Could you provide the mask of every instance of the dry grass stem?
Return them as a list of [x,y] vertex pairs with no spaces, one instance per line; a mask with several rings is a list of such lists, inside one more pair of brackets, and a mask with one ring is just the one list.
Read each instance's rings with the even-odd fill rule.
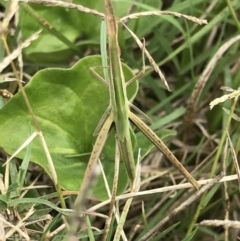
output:
[[[212,0],[209,4],[208,8],[206,9],[198,19],[203,19],[207,18],[208,14],[212,12],[219,0]],[[172,44],[176,44],[179,43],[179,42],[184,40],[185,36],[181,36],[176,38],[172,41]],[[194,25],[190,30],[191,33],[196,29],[197,25]]]
[[[228,183],[226,182],[223,183],[224,190],[225,212],[225,220],[229,220],[229,216],[230,204],[228,190]],[[226,142],[223,153],[223,170],[225,174],[227,170],[227,168],[228,146],[228,139],[226,139]],[[225,241],[228,241],[228,237],[229,229],[228,227],[224,227],[224,235]]]
[[103,219],[108,219],[108,216],[104,214],[97,212],[91,212],[91,213],[83,211],[82,214],[84,214],[92,216],[99,217]]
[[38,31],[31,36],[19,46],[18,47],[18,48],[14,50],[11,54],[4,58],[2,62],[0,64],[0,71],[2,72],[11,62],[22,54],[22,50],[30,45],[31,43],[32,42],[38,38],[40,33],[41,33],[42,30],[40,30]]
[[87,212],[83,212],[81,211],[85,210],[85,201],[87,200],[90,190],[92,190],[93,186],[95,183],[97,177],[99,176],[100,172],[101,171],[99,166],[95,164],[92,170],[91,171],[89,178],[85,184],[84,182],[84,188],[85,189],[81,190],[81,195],[79,196],[78,194],[77,198],[80,198],[75,200],[73,213],[71,217],[71,220],[70,227],[68,230],[68,239],[71,240],[71,238],[77,236],[77,231],[79,227],[80,225],[81,227],[81,222],[79,221],[79,217],[82,217],[82,214]]
[[[114,241],[119,241],[120,239],[120,237],[123,231],[123,226],[126,220],[127,216],[128,213],[132,203],[133,199],[134,196],[133,196],[129,198],[128,199],[125,204],[119,220],[118,223],[117,229],[116,229],[114,237]],[[138,153],[138,158],[136,168],[136,174],[135,179],[133,183],[133,185],[131,189],[132,192],[138,192],[138,191],[140,187],[140,170],[141,172],[140,163],[140,149]],[[127,239],[124,239],[124,241],[127,241]],[[116,198],[115,199],[116,201]]]
[[[240,118],[236,110],[240,93],[237,80],[240,64],[238,57],[240,34],[236,32],[233,37],[228,34],[229,29],[238,29],[239,23],[236,14],[240,4],[237,0],[217,6],[219,0],[213,0],[204,4],[180,4],[177,0],[163,6],[178,11],[147,11],[161,9],[154,3],[139,0],[137,4],[127,3],[123,5],[113,0],[89,1],[60,0],[3,0],[0,26],[2,50],[0,64],[0,85],[0,106],[2,113],[2,131],[0,153],[0,160],[5,165],[0,176],[0,193],[2,197],[2,213],[0,217],[0,240],[40,240],[61,239],[75,241],[80,239],[126,241],[136,240],[143,241],[165,239],[191,239],[196,232],[200,240],[213,234],[222,240],[237,239],[240,227],[236,210],[239,200],[236,194],[240,186],[240,170],[238,160],[240,140],[235,132]],[[161,154],[150,153],[151,146],[136,129],[131,129],[131,134],[120,130],[134,123],[174,164],[175,152],[178,157],[191,163],[191,172],[198,176],[199,181],[195,180],[198,190],[194,189],[190,179],[182,178],[172,167],[166,168]],[[121,183],[123,179],[120,158],[122,154],[132,160],[130,168],[135,175],[129,175],[131,185],[127,191]],[[84,76],[78,80],[89,80],[89,90],[72,97],[72,87],[82,83],[78,81],[72,85],[75,74]],[[100,52],[102,57],[101,78],[92,65],[95,61],[78,63],[79,58],[87,58]],[[152,120],[137,107],[144,110],[156,123],[155,129],[164,125],[171,130],[157,130],[156,134],[131,112],[131,107],[146,123]],[[29,166],[27,161],[20,165],[23,152],[32,142],[42,148],[41,153],[33,146]],[[78,18],[88,16],[102,24],[79,26],[73,19],[75,13]],[[184,139],[175,138],[171,141],[173,152],[157,139],[160,135],[164,141],[175,133],[172,129],[177,129]],[[61,137],[56,142],[56,150],[49,150],[46,141],[54,142],[55,124]],[[27,123],[25,118],[30,118],[34,130],[27,135],[21,133],[26,129],[17,127]],[[137,149],[141,146],[144,157],[150,152],[141,171],[139,149],[137,165],[136,161]],[[68,72],[66,86],[54,71]],[[171,230],[177,219],[182,218],[185,212],[190,216]],[[112,136],[114,127],[117,133],[115,142],[106,141],[111,131]],[[93,80],[95,75],[105,86],[104,93]],[[31,43],[41,35],[41,44],[32,49]],[[41,78],[31,78],[43,69],[48,73]],[[59,122],[46,118],[52,109]],[[65,156],[65,152],[83,153],[75,160],[72,155]],[[56,77],[56,97],[52,92],[51,82]],[[130,145],[122,147],[120,142],[126,135]],[[134,74],[133,78],[119,85],[122,78]],[[100,120],[100,113],[104,104],[109,106]],[[44,25],[49,26],[48,31],[36,31]],[[22,80],[35,82],[25,88]],[[218,88],[218,83],[235,87],[222,87],[223,93]],[[41,91],[46,82],[50,86],[47,92]],[[163,83],[148,80],[158,76]],[[68,20],[74,22],[65,29],[64,24]],[[36,15],[29,16],[32,4]],[[95,98],[89,95],[96,90],[99,95]],[[219,168],[224,171],[213,179]],[[203,204],[211,211],[204,214]],[[191,132],[191,142],[187,144],[186,139]],[[65,105],[58,106],[63,96]],[[222,108],[216,106],[228,100]],[[65,119],[77,115],[68,123]],[[98,187],[105,185],[103,194]],[[87,161],[86,152],[90,158],[88,163],[82,164]],[[16,133],[11,134],[11,124]],[[37,135],[41,142],[34,142]],[[171,89],[175,89],[174,93],[166,93]],[[187,100],[186,109],[181,107]],[[207,220],[200,222],[201,215]],[[145,54],[148,61],[145,69]],[[88,77],[89,68],[93,75]],[[44,138],[48,131],[48,141]],[[107,10],[103,13],[104,3]],[[110,97],[106,92],[110,88]],[[89,116],[80,115],[89,112]],[[113,161],[115,149],[115,167]],[[67,162],[68,168],[62,168]],[[114,16],[114,9],[119,17]],[[146,9],[137,13],[138,9]],[[101,59],[96,55],[96,61]],[[158,169],[163,164],[163,170]],[[101,173],[101,179],[96,179]],[[160,120],[159,115],[165,117]]]
[[[20,79],[19,74],[15,65],[13,61],[10,62],[10,63],[17,81],[19,89],[20,90],[27,107],[28,110],[32,118],[33,122],[38,134],[44,151],[47,158],[48,163],[50,170],[51,175],[56,189],[59,195],[62,207],[65,208],[65,203],[63,198],[62,195],[60,187],[58,184],[57,174],[56,173],[52,159],[46,143],[39,124],[37,120],[24,88],[23,87],[22,82]],[[10,51],[5,36],[2,36],[2,41],[7,54],[10,55]],[[33,35],[33,36],[29,37],[31,38],[34,36],[34,40],[36,38],[36,34]],[[30,43],[29,41],[28,44]]]
[[[5,237],[5,233],[4,224],[2,220],[0,218],[0,239],[1,241],[5,241],[6,240]],[[3,218],[3,216],[4,215],[0,214],[1,218]]]
[[161,227],[170,220],[170,219],[181,211],[183,210],[197,199],[206,191],[212,187],[214,185],[221,180],[224,174],[222,172],[221,174],[217,176],[209,182],[203,186],[195,193],[188,199],[179,206],[172,211],[168,216],[163,219],[153,228],[142,237],[139,241],[146,241],[151,239],[149,238],[153,238]]
[[167,11],[146,11],[148,12],[143,12],[131,14],[121,18],[120,21],[126,21],[128,19],[135,19],[144,16],[157,16],[166,15],[170,15],[181,18],[185,18],[186,19],[194,22],[201,25],[203,24],[207,24],[207,20],[204,20],[197,18],[196,17],[183,14],[177,12]]
[[25,226],[31,225],[37,223],[44,221],[51,221],[52,220],[52,216],[49,214],[45,214],[47,215],[44,215],[40,217],[39,217],[35,220],[24,223]]
[[[54,0],[55,1],[41,0],[19,0],[19,2],[32,3],[38,4],[42,4],[51,7],[60,7],[72,9],[75,9],[79,11],[92,14],[98,17],[105,18],[105,14],[104,14],[93,9],[88,8],[81,5],[67,2],[60,1]],[[16,0],[11,0],[14,1]]]
[[214,140],[214,136],[216,135],[212,135],[212,137],[208,132],[206,128],[202,124],[199,120],[197,120],[193,123],[197,124],[195,125],[198,126],[198,127],[201,131],[204,136],[209,140]]
[[51,233],[49,235],[50,238],[53,238],[54,237],[60,232],[66,228],[66,224],[63,224],[60,226]]
[[240,68],[240,57],[231,69],[230,73],[232,74],[230,75],[234,75],[239,72]]
[[[58,180],[57,175],[51,155],[48,149],[47,144],[44,137],[42,132],[40,131],[39,133],[39,137],[44,151],[48,162],[49,168],[51,175],[51,177],[54,183],[55,187],[59,186],[58,185]],[[59,191],[58,188],[57,190]],[[63,207],[64,209],[64,206]]]
[[229,40],[221,46],[218,50],[214,55],[208,64],[203,73],[198,80],[191,95],[191,96],[188,101],[187,108],[184,119],[185,119],[185,125],[188,129],[191,125],[193,120],[193,116],[203,89],[205,86],[215,66],[216,66],[217,62],[222,56],[229,48],[229,47],[235,43],[235,42],[240,40],[240,35],[237,35]]
[[[33,205],[26,214],[24,218],[23,219],[19,221],[19,223],[15,225],[15,227],[21,229],[19,228],[23,228],[23,230],[27,230],[25,228],[26,224],[25,220],[26,221],[29,217],[33,215],[35,211],[33,207]],[[18,229],[12,228],[5,236],[5,238],[10,238],[17,230]],[[24,232],[25,236],[23,237],[27,237],[29,238],[27,234],[25,233]],[[31,239],[26,239],[29,240]]]
[[5,186],[3,180],[3,174],[0,173],[0,192],[1,194],[5,194],[6,192]]
[[217,227],[222,226],[230,228],[233,228],[240,229],[240,223],[239,221],[223,220],[205,220],[201,222],[197,225],[204,226],[213,226]]
[[32,133],[30,137],[16,150],[13,154],[4,164],[4,166],[8,164],[13,158],[17,156],[17,154],[21,152],[27,145],[30,145],[28,144],[32,142],[32,141],[38,134],[39,133],[35,132],[33,133]]
[[[8,82],[17,81],[16,77],[15,79],[13,73],[5,73],[1,75],[0,76],[1,80],[0,83],[4,82]],[[20,82],[25,83],[23,81]]]
[[239,191],[240,189],[240,171],[239,167],[238,160],[233,144],[228,132],[227,130],[227,137],[229,144],[232,156],[232,157],[236,171],[238,177],[238,181]]
[[[159,193],[172,191],[189,188],[192,188],[192,185],[189,183],[185,183],[183,184],[173,185],[171,186],[158,188],[150,190],[145,191],[141,191],[134,193],[130,193],[121,195],[116,197],[116,201],[122,200],[125,199],[132,197],[142,196],[147,195]],[[106,200],[88,209],[87,212],[90,212],[95,211],[104,206],[109,204],[110,202],[110,200]],[[223,177],[219,182],[225,182],[237,180],[238,178],[237,174],[233,175],[231,175]],[[197,182],[201,185],[204,185],[210,182],[215,179],[207,179],[205,180],[201,180]]]
[[123,21],[122,22],[121,22],[126,29],[127,29],[134,39],[138,45],[141,50],[144,51],[144,52],[150,63],[154,69],[158,74],[160,78],[163,82],[167,89],[170,91],[170,89],[166,80],[164,76],[156,63],[150,54],[142,43],[136,35],[125,25]]
[[12,1],[9,5],[9,7],[8,7],[3,20],[0,27],[1,31],[1,34],[7,30],[5,29],[7,29],[12,18],[17,11],[18,9],[18,1],[16,0],[14,1]]
[[209,106],[210,104],[210,109],[211,109],[216,105],[220,103],[225,102],[227,100],[238,97],[240,94],[240,89],[236,90],[233,92],[229,94],[224,95],[221,97],[217,98],[211,102],[210,102]]
[[46,189],[51,188],[54,186],[44,185],[39,185],[33,186],[33,184],[32,182],[31,186],[25,187],[22,188],[23,192],[25,189],[26,191],[34,189],[38,190],[36,189]]
[[[5,222],[6,227],[12,228],[11,229],[8,233],[7,232],[4,238],[7,239],[12,236],[15,232],[18,232],[20,236],[24,238],[24,239],[28,241],[28,240],[30,241],[30,240],[29,236],[22,231],[21,228],[24,225],[21,220],[17,225],[10,224],[12,223],[6,221],[5,218],[3,218],[0,214],[0,219],[4,224]],[[30,211],[30,213],[31,215],[32,213]],[[29,210],[31,211],[31,209]],[[29,212],[27,213],[29,214]]]
[[[28,187],[22,188],[22,192],[20,196],[19,197],[19,198],[23,198],[28,192],[28,191],[32,189],[36,189],[36,190],[41,188],[43,186],[35,186],[36,183],[42,175],[42,173],[39,173],[39,174],[31,183]],[[42,185],[47,187],[44,188],[49,188],[49,186],[47,185]]]
[[[117,223],[119,223],[119,219],[120,219],[118,212],[116,211],[117,209],[115,205],[114,206],[116,199],[116,195],[114,198],[114,204],[113,201],[112,196],[109,185],[108,186],[107,178],[105,173],[101,162],[99,162],[100,164],[101,169],[103,177],[103,178],[105,185],[108,195],[110,202],[109,201],[110,206],[112,205],[113,205],[112,208],[114,214],[116,219]],[[124,230],[122,230],[121,234],[122,238],[124,241],[127,240],[126,233],[125,235]],[[105,226],[106,228],[106,225],[109,225],[108,220],[109,222],[110,220],[109,216],[107,216],[107,220]],[[102,240],[105,240],[103,239],[108,237],[104,237],[104,235],[103,234]],[[108,208],[110,209],[112,207]]]
[[90,156],[86,171],[85,172],[79,192],[75,202],[75,206],[79,206],[77,207],[80,208],[86,199],[89,188],[89,184],[91,183],[92,175],[93,177],[94,167],[95,167],[99,157],[101,153],[108,136],[109,131],[113,121],[113,113],[111,112],[110,114],[103,125],[98,135],[96,140],[92,151]]

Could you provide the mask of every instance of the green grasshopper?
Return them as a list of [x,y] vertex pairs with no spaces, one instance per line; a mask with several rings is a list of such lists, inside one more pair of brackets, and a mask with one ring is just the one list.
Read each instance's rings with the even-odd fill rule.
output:
[[140,130],[173,164],[187,179],[197,190],[200,186],[197,182],[172,153],[162,141],[141,119],[131,112],[129,100],[127,99],[126,86],[136,80],[136,76],[132,79],[125,83],[121,62],[118,42],[117,27],[117,22],[114,16],[114,14],[111,0],[104,0],[105,8],[105,20],[107,29],[109,60],[109,66],[108,70],[109,82],[105,80],[95,72],[94,75],[101,80],[104,84],[108,85],[110,97],[110,104],[108,109],[105,113],[100,122],[104,123],[98,135],[89,160],[88,166],[77,200],[81,199],[81,195],[86,192],[87,186],[86,186],[91,176],[95,164],[100,155],[108,135],[108,133],[113,123],[114,123],[116,131],[116,136],[121,155],[125,165],[130,182],[130,185],[132,189],[135,178],[135,164],[133,152],[133,147],[130,134],[130,119]]

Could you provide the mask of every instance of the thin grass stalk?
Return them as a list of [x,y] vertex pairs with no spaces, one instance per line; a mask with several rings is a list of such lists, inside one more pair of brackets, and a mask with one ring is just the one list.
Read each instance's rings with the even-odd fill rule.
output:
[[240,30],[240,23],[238,17],[237,17],[231,2],[232,1],[226,0],[227,5],[233,18],[235,22],[237,27],[238,27],[238,30]]
[[114,239],[112,240],[116,241],[119,241],[121,236],[121,233],[123,229],[124,223],[125,225],[126,218],[130,208],[133,198],[133,197],[127,200],[125,204],[121,215],[120,218],[117,228],[116,233],[115,231]]
[[112,190],[112,192],[109,198],[111,198],[111,200],[109,210],[108,218],[106,221],[102,238],[101,239],[102,241],[106,241],[109,236],[107,236],[111,233],[110,230],[111,224],[113,221],[113,216],[115,209],[115,203],[116,199],[118,182],[119,174],[120,155],[118,144],[116,141],[115,156],[115,165],[114,176],[114,180]]
[[144,235],[139,241],[147,241],[152,239],[157,233],[162,226],[166,223],[174,216],[184,209],[196,200],[205,192],[208,190],[220,180],[223,178],[224,174],[225,173],[220,173],[219,175],[215,177],[212,181],[208,183],[203,186],[195,193],[178,207],[172,210],[169,215],[162,220],[153,228]]
[[[231,121],[236,105],[236,101],[234,101],[231,108],[230,112],[228,116],[226,124],[219,144],[217,152],[213,161],[212,168],[209,176],[210,178],[213,177],[213,176],[216,171],[217,165],[220,159],[220,158],[227,135],[227,131],[229,128]],[[190,224],[187,233],[188,236],[192,231],[194,227],[201,212],[203,203],[206,196],[205,194],[204,194],[201,199],[194,216],[191,223]]]

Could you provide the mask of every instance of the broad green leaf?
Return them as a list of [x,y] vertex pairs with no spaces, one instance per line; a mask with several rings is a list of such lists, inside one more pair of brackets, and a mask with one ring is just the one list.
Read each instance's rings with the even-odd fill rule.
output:
[[[101,56],[90,56],[84,58],[77,63],[70,69],[46,69],[38,72],[32,79],[25,89],[36,117],[39,123],[55,165],[61,187],[67,190],[79,190],[80,184],[84,174],[89,157],[89,155],[85,155],[75,158],[67,158],[66,155],[90,153],[94,144],[96,137],[93,137],[94,130],[107,107],[109,103],[109,97],[108,88],[103,84],[90,72],[89,67],[101,66]],[[7,153],[12,154],[26,141],[29,136],[29,121],[32,125],[32,119],[27,109],[21,93],[17,93],[0,111],[0,144]],[[47,161],[38,137],[32,141],[31,156],[31,160],[43,167],[46,172],[50,175]],[[103,163],[109,182],[111,185],[114,172],[114,156],[111,160],[104,157],[109,157],[108,152],[103,156]],[[106,193],[103,181],[98,180],[95,190],[94,195],[99,198],[106,198]],[[121,165],[120,185],[119,190],[122,191],[126,185],[127,181],[123,165]],[[128,87],[128,96],[130,100],[136,94],[138,84],[136,82]],[[132,78],[133,74],[131,70],[124,64],[123,68],[126,80]],[[115,142],[113,138],[113,142],[109,140],[107,149],[115,148]],[[26,151],[24,150],[17,156],[23,158]],[[102,69],[98,68],[98,72],[102,74]]]
[[[21,193],[21,191],[25,183],[27,171],[28,171],[28,168],[31,156],[31,144],[33,143],[30,143],[27,147],[26,153],[24,157],[20,167],[19,166],[19,171],[17,177],[18,189],[17,188],[18,193]],[[30,130],[30,134],[31,132],[31,128],[29,128]]]

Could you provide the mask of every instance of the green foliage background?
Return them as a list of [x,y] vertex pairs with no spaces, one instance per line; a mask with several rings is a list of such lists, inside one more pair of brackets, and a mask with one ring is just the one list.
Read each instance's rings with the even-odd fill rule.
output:
[[[219,145],[222,138],[232,105],[232,101],[227,101],[209,111],[209,102],[225,94],[219,87],[226,86],[237,90],[240,83],[239,58],[240,54],[239,40],[230,47],[217,63],[201,94],[194,117],[195,123],[189,139],[184,139],[188,127],[184,127],[184,117],[188,100],[205,68],[219,48],[230,39],[240,34],[239,12],[240,0],[224,1],[188,0],[184,1],[178,0],[161,1],[157,0],[126,1],[114,0],[115,14],[120,17],[132,12],[163,10],[174,11],[206,19],[209,24],[200,26],[189,21],[171,16],[151,16],[128,20],[127,25],[140,39],[145,38],[147,49],[164,73],[172,91],[168,92],[146,60],[146,73],[139,81],[139,90],[137,84],[133,85],[129,91],[129,96],[135,96],[134,104],[146,113],[153,121],[151,128],[161,136],[176,135],[167,144],[190,171],[199,166],[194,175],[197,179],[208,178],[211,171],[215,175],[223,169],[223,146]],[[25,89],[48,144],[63,188],[67,190],[78,190],[89,156],[66,158],[67,154],[90,153],[95,140],[93,133],[108,104],[108,89],[89,73],[89,67],[102,65],[99,56],[101,18],[72,9],[48,7],[37,4],[20,4],[19,17],[13,34],[6,34],[7,42],[12,52],[17,46],[17,36],[21,32],[23,41],[40,29],[44,29],[38,39],[23,51],[23,60],[26,85]],[[217,186],[200,201],[185,209],[182,214],[172,218],[164,233],[164,240],[205,240],[209,239],[224,240],[224,230],[211,227],[199,227],[194,230],[194,225],[205,219],[224,219],[228,206],[229,219],[234,219],[238,209],[238,183],[232,182],[225,188],[221,185]],[[0,89],[7,89],[16,94],[6,105],[1,98],[0,123],[0,146],[11,155],[30,135],[32,123],[21,95],[13,82],[0,83]],[[135,233],[134,240],[138,240],[152,227],[169,214],[169,210],[181,204],[189,193],[184,190],[174,192],[170,199],[165,193],[144,198],[145,211],[142,223],[142,212],[133,212],[134,222],[142,227]],[[126,80],[131,78],[134,72],[142,69],[142,53],[129,33],[123,26],[119,25],[119,39],[122,60],[125,64]],[[157,162],[163,159],[152,151],[148,160],[143,162],[151,171],[144,178],[160,170],[170,171],[170,175],[165,175],[148,183],[147,189],[166,186],[173,183],[169,176],[173,177],[179,182],[179,173],[166,162]],[[239,148],[239,105],[237,101],[234,117],[227,128],[238,158]],[[113,175],[114,137],[112,133],[102,157],[106,172],[110,181]],[[33,141],[31,161],[41,166],[49,174],[45,157],[37,139]],[[139,147],[143,148],[143,155],[152,150],[152,146],[134,129],[136,136],[136,154]],[[103,1],[74,0],[73,2],[103,12]],[[229,151],[225,157],[226,175],[236,174],[235,167]],[[101,199],[106,198],[106,193],[102,180],[98,180],[94,195]],[[122,166],[119,192],[123,191],[127,184],[125,171]],[[48,21],[55,29],[51,32],[36,20],[36,16]],[[221,154],[216,165],[214,164],[215,148]],[[2,41],[0,47],[1,61],[6,55]],[[235,232],[229,232],[228,240],[236,240]],[[9,2],[1,0],[2,6],[8,8]],[[12,71],[10,66],[3,71],[2,75]],[[126,226],[132,226],[131,220],[126,220]],[[39,193],[35,192],[31,197],[39,198]],[[18,157],[23,158],[26,152],[22,152]],[[163,132],[166,128],[171,128],[170,132]],[[229,193],[228,201],[223,193]],[[55,222],[61,224],[60,218]],[[160,240],[159,236],[152,240]],[[26,76],[31,76],[30,81]],[[140,209],[140,204],[135,206]]]

